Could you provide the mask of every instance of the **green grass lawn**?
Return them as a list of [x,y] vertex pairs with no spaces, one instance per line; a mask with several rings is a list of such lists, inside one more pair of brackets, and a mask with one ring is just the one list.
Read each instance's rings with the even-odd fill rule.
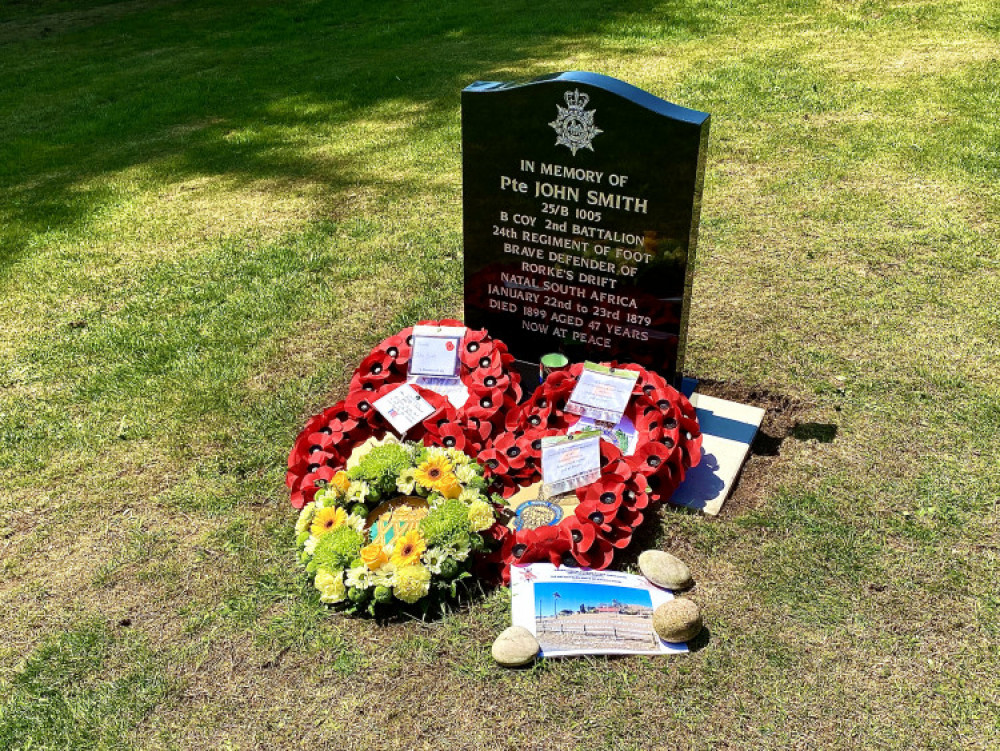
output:
[[[996,748],[1000,737],[1000,449],[1000,10],[992,0],[723,0],[500,2],[10,0],[0,10],[0,748],[616,748]],[[663,512],[648,539],[690,562],[710,633],[689,657],[556,660],[511,673],[492,664],[489,643],[509,621],[509,592],[495,591],[437,621],[381,625],[327,613],[294,563],[284,457],[305,418],[343,395],[352,368],[375,342],[417,318],[462,315],[459,90],[476,79],[509,80],[574,69],[606,73],[713,116],[687,367],[712,388],[791,413],[800,426],[774,439],[718,520]]]

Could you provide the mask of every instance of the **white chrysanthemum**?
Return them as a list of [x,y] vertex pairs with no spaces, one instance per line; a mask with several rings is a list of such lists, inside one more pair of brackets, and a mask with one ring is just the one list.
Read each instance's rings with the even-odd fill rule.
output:
[[430,495],[427,498],[429,511],[435,510],[443,504],[447,499],[440,493],[436,491],[432,491]]
[[364,481],[352,481],[349,486],[345,495],[348,502],[364,502],[370,491],[368,483]]
[[346,525],[351,527],[357,531],[364,533],[366,520],[364,517],[354,514],[350,514],[347,518],[345,522]]
[[300,535],[308,529],[316,510],[316,506],[314,502],[310,502],[303,507],[300,512],[295,527],[296,535]]
[[304,544],[303,549],[305,553],[309,556],[314,555],[316,547],[319,542],[319,538],[311,534]]
[[466,464],[455,467],[455,475],[459,482],[463,484],[467,484],[473,481],[477,476],[475,468],[470,465]]
[[440,547],[433,547],[426,550],[422,556],[422,560],[427,569],[434,575],[440,575],[442,564],[447,557],[446,553]]
[[382,565],[377,571],[373,572],[374,582],[375,586],[379,586],[394,587],[396,583],[396,568],[395,564],[389,562]]
[[345,583],[348,588],[365,589],[375,586],[375,573],[368,569],[365,565],[352,568],[346,572]]
[[415,474],[416,472],[416,467],[408,467],[401,472],[396,482],[398,492],[404,495],[411,495],[415,492],[416,482]]
[[469,488],[465,488],[459,496],[459,499],[468,505],[474,502],[483,500],[481,493],[477,490]]

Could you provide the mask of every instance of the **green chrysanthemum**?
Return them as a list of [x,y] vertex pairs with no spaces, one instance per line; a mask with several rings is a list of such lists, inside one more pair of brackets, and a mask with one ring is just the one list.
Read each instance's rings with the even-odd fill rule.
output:
[[439,546],[469,546],[469,523],[468,506],[457,498],[443,501],[432,510],[420,523],[420,530],[427,541],[428,547]]
[[354,560],[359,556],[359,552],[365,541],[365,535],[349,525],[343,525],[320,537],[310,566],[317,568],[322,566],[334,570],[342,570],[349,567]]
[[375,447],[361,459],[360,463],[348,471],[348,476],[351,480],[367,482],[370,488],[380,496],[390,496],[396,493],[396,481],[401,472],[412,465],[410,452],[402,445],[394,443]]

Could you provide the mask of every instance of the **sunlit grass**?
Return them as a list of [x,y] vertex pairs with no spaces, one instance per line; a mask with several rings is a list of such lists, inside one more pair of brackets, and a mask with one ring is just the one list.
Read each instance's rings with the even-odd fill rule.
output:
[[[662,2],[452,3],[76,2],[48,0],[0,8],[0,572],[0,745],[7,747],[338,747],[458,748],[843,747],[990,747],[998,726],[997,480],[1000,175],[999,15],[989,2]],[[668,513],[651,536],[690,561],[710,632],[707,647],[686,658],[554,661],[506,673],[490,660],[488,645],[509,619],[506,592],[492,592],[434,622],[374,624],[330,616],[293,562],[283,460],[304,418],[340,397],[354,365],[378,339],[417,319],[462,315],[459,91],[475,79],[521,79],[568,68],[605,72],[713,116],[688,362],[698,377],[786,396],[804,423],[835,426],[832,440],[804,428],[782,442],[756,506],[714,521]]]

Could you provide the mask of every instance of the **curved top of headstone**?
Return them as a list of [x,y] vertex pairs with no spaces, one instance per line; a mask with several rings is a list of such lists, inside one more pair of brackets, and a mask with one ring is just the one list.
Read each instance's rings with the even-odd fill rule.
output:
[[673,104],[635,86],[615,78],[601,74],[581,71],[568,71],[541,76],[524,82],[475,81],[464,90],[471,93],[499,91],[555,82],[568,82],[585,84],[600,88],[629,100],[658,114],[696,125],[700,125],[710,118],[710,114]]

